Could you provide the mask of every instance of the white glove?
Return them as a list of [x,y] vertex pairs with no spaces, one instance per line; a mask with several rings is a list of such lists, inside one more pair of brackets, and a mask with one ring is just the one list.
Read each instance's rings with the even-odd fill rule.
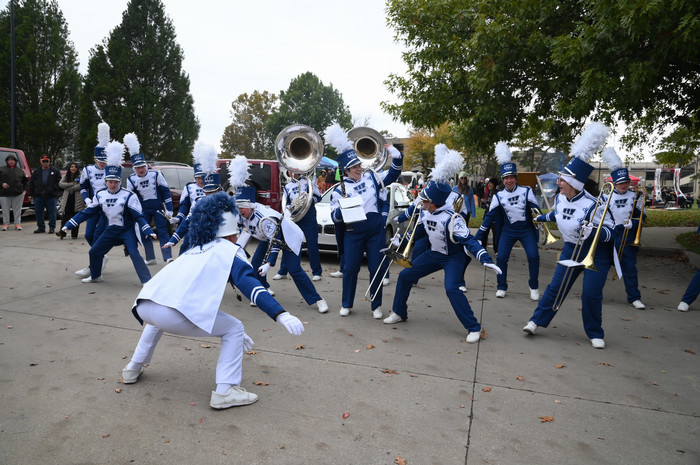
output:
[[633,227],[633,222],[628,218],[625,222],[623,226],[624,226],[624,228],[629,230],[630,229]]
[[65,226],[60,229],[64,232],[68,232],[67,226],[66,228]]
[[289,333],[297,336],[301,334],[304,330],[303,324],[298,318],[293,316],[287,312],[282,312],[277,318],[277,322],[283,325],[287,329]]
[[592,223],[588,223],[583,226],[582,227],[582,239],[585,241],[590,235],[594,228],[594,226]]
[[180,222],[180,218],[178,217],[171,217],[169,220],[170,224],[172,224],[174,225],[179,223]]
[[175,245],[171,242],[169,242],[165,243],[162,247],[162,249],[172,248]]
[[401,154],[399,150],[395,147],[394,146],[389,144],[385,144],[385,147],[391,156],[392,158],[396,159],[401,158]]
[[243,351],[246,352],[252,349],[254,342],[248,335],[244,333],[243,338]]
[[149,233],[149,237],[155,240],[156,238],[157,240],[157,235],[154,233],[150,234]]
[[266,262],[258,268],[259,275],[263,277],[265,277],[267,273],[271,267],[270,263],[268,263]]
[[401,242],[401,238],[400,233],[397,232],[395,236],[393,237],[391,241],[392,245],[397,248],[399,247]]
[[496,265],[492,263],[486,263],[482,264],[487,268],[492,270],[498,275],[502,274],[502,270]]
[[91,206],[93,202],[91,198],[89,198],[89,197],[85,199],[84,202],[86,206],[86,208]]
[[166,216],[167,217],[171,217],[171,218],[173,217],[173,213],[175,212],[166,210],[165,212]]

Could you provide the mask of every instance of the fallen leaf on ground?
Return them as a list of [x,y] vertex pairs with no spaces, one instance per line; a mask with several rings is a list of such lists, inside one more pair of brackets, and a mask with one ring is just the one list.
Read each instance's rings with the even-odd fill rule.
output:
[[560,404],[561,404],[561,401],[559,400],[554,400],[555,403]]
[[484,392],[491,392],[492,388],[490,387],[485,387],[481,390]]
[[632,321],[632,319],[630,318],[620,318],[620,320],[625,321]]
[[105,433],[102,437],[104,438],[108,438],[110,435],[108,432],[106,435]]
[[659,386],[659,383],[658,383],[654,381],[652,381],[651,384],[654,385]]
[[556,369],[560,369],[566,367],[567,365],[563,363],[561,364],[554,365]]
[[481,339],[485,339],[485,338],[487,334],[486,330],[484,329],[483,329],[480,331],[481,335]]
[[359,349],[355,349],[357,350],[354,350],[354,352],[358,353],[362,350]]
[[250,355],[254,355],[259,353],[259,351],[251,350],[249,351],[247,351],[246,354]]
[[367,351],[368,350],[375,348],[375,345],[373,344],[368,344],[366,347]]
[[348,412],[346,412],[342,414],[342,418],[345,419],[349,417],[350,415],[350,413]]
[[185,347],[184,346],[184,350],[187,351],[191,351],[191,348]]
[[258,381],[253,384],[260,386],[267,386],[271,383],[262,381]]
[[409,374],[410,377],[414,377],[415,378],[419,377],[419,375],[413,374]]
[[687,349],[685,350],[683,350],[687,353],[692,354],[694,355],[695,353],[694,351]]
[[106,378],[98,378],[96,379],[101,381],[105,379]]
[[394,461],[395,464],[400,465],[407,465],[407,460],[404,458],[400,456],[397,456]]
[[614,367],[614,365],[606,362],[599,362],[600,365],[611,367]]
[[523,380],[524,382],[524,377],[519,375],[519,376],[516,377],[517,380],[522,382]]
[[306,347],[302,344],[299,344],[294,347],[294,350],[300,350],[305,348]]
[[555,419],[551,416],[541,416],[543,417],[539,417],[541,422],[553,422],[554,420]]
[[122,391],[122,389],[120,388],[116,388],[115,387],[114,392],[119,393],[123,392]]
[[13,329],[13,326],[7,326],[8,329]]
[[641,336],[641,338],[650,339],[652,338],[649,336]]
[[386,369],[382,369],[381,372],[387,374],[398,374],[398,371],[394,370]]
[[200,347],[203,348],[209,348],[213,347],[209,344],[202,343],[201,345],[200,343]]

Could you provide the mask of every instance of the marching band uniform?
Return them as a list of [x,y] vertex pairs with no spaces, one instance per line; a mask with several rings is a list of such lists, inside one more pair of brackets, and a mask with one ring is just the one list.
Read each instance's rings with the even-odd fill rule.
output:
[[[340,316],[348,316],[353,306],[359,272],[364,253],[366,252],[370,276],[376,276],[381,260],[381,250],[385,244],[385,219],[382,215],[382,201],[380,197],[381,186],[386,186],[396,181],[400,175],[403,162],[401,153],[394,146],[387,146],[392,158],[392,164],[389,170],[381,177],[372,171],[363,172],[358,181],[344,175],[346,197],[361,197],[362,207],[366,216],[366,220],[345,224],[339,201],[343,196],[342,187],[336,187],[331,195],[331,217],[336,224],[343,223],[345,227],[344,240],[345,262],[343,272],[342,305]],[[347,170],[361,164],[353,149],[349,149],[340,154],[337,160],[342,171],[347,175]],[[375,280],[370,290],[371,294],[377,296],[371,303],[374,318],[379,319],[383,316],[381,308],[382,294],[376,289],[383,284],[380,280]]]
[[513,247],[518,240],[524,248],[528,262],[529,272],[528,284],[530,292],[530,298],[535,301],[539,299],[539,268],[538,231],[533,223],[531,209],[540,207],[530,186],[517,186],[517,169],[515,164],[510,161],[510,153],[505,143],[498,143],[497,152],[508,150],[507,162],[500,164],[501,179],[511,176],[516,180],[510,189],[506,188],[494,194],[489,209],[476,235],[477,240],[481,241],[488,230],[497,219],[497,215],[504,218],[500,233],[497,258],[497,264],[502,271],[497,277],[497,297],[501,298],[505,297],[508,286],[507,278],[508,262]]
[[[113,192],[107,188],[96,193],[93,201],[89,207],[79,212],[62,228],[63,232],[73,229],[86,219],[100,215],[105,215],[108,224],[104,231],[93,244],[89,252],[90,262],[90,277],[81,280],[86,283],[102,281],[101,274],[104,255],[113,247],[122,243],[125,245],[141,283],[145,283],[152,277],[143,259],[138,252],[138,244],[134,229],[134,223],[138,224],[143,235],[156,235],[143,218],[141,206],[137,197],[125,189],[119,187]],[[105,169],[105,180],[121,181],[121,166],[113,165],[107,165]],[[108,145],[107,152],[114,145],[115,151],[123,152],[123,146],[118,143],[112,142]]]
[[[689,309],[689,305],[693,303],[697,298],[700,293],[700,269],[695,274],[688,286],[677,308],[678,311],[687,312]],[[698,226],[697,234],[700,234],[700,226]]]
[[[237,188],[236,201],[239,207],[238,220],[238,226],[248,233],[242,234],[238,242],[244,249],[251,236],[256,238],[259,242],[251,260],[252,266],[260,272],[258,278],[266,289],[270,286],[266,278],[266,273],[275,263],[280,250],[279,243],[284,243],[284,223],[279,229],[276,239],[281,242],[272,245],[271,252],[266,263],[262,263],[269,245],[270,237],[273,233],[276,225],[269,222],[261,223],[262,218],[267,217],[271,218],[278,222],[288,221],[289,226],[296,229],[299,235],[298,240],[299,246],[301,242],[301,230],[290,220],[283,219],[280,213],[267,206],[255,202],[255,189],[248,186]],[[300,258],[296,253],[286,247],[281,250],[289,272],[297,288],[308,305],[316,304],[320,313],[325,313],[328,309],[328,305],[317,292],[312,282],[301,267]],[[250,211],[247,217],[239,209],[246,209]]]
[[[467,249],[485,266],[497,270],[491,258],[475,237],[471,235],[462,216],[453,212],[453,204],[445,202],[451,190],[449,184],[431,181],[420,195],[424,205],[419,225],[415,233],[417,238],[423,236],[427,237],[429,249],[417,256],[412,262],[413,267],[403,269],[399,274],[391,313],[383,322],[387,324],[393,324],[407,319],[407,302],[412,287],[421,278],[442,269],[445,271],[444,284],[447,296],[459,320],[468,331],[467,342],[473,343],[479,341],[481,328],[480,324],[474,315],[467,298],[459,288],[463,275]],[[453,236],[456,243],[450,241],[450,223],[452,223]]]
[[[527,325],[522,330],[533,335],[538,326],[547,327],[557,313],[553,306],[559,292],[564,293],[559,297],[563,301],[579,275],[583,272],[583,289],[581,294],[582,308],[581,314],[585,331],[594,348],[604,348],[604,332],[602,326],[602,309],[603,289],[612,260],[612,252],[615,235],[613,229],[614,219],[609,211],[601,227],[600,234],[594,257],[594,265],[597,271],[585,269],[581,266],[570,268],[558,263],[552,278]],[[573,195],[568,199],[564,192],[557,195],[553,211],[535,218],[539,222],[556,222],[564,243],[559,260],[572,259],[579,260],[585,257],[593,243],[594,228],[599,226],[604,207],[601,205],[596,209],[597,199],[582,188],[594,168],[578,157],[573,157],[561,174],[559,184],[562,190],[569,190]],[[578,257],[571,257],[579,239],[582,243]],[[561,289],[567,272],[571,272],[569,282],[565,289]],[[591,223],[587,226],[583,226],[587,222]]]
[[194,163],[194,182],[190,182],[186,184],[182,192],[177,216],[170,223],[175,224],[180,223],[177,229],[170,241],[175,238],[174,245],[181,239],[184,239],[180,249],[180,255],[189,248],[189,240],[186,234],[187,228],[186,224],[181,230],[181,228],[197,200],[205,195],[203,188],[204,184],[203,179],[204,173],[199,163]]
[[[317,183],[312,180],[312,186],[313,200],[306,214],[296,222],[303,232],[306,243],[308,257],[314,282],[320,280],[322,275],[322,269],[320,257],[320,252],[318,244],[318,225],[315,204],[321,200],[321,194],[318,188]],[[303,178],[299,179],[293,176],[284,187],[284,189],[289,205],[303,192],[308,193],[308,178]],[[287,272],[286,262],[283,255],[279,271],[272,279],[280,279],[286,276]]]
[[[168,240],[168,220],[173,214],[173,205],[169,187],[162,173],[148,169],[144,154],[136,153],[130,155],[134,169],[143,167],[146,171],[143,175],[139,175],[136,171],[130,175],[127,181],[127,189],[137,195],[142,205],[144,219],[148,223],[155,221],[158,238],[161,248]],[[147,264],[156,264],[153,241],[149,238],[143,238],[143,243]],[[172,261],[172,250],[168,247],[160,249],[165,262]]]
[[253,342],[245,333],[243,325],[238,319],[218,309],[228,282],[236,287],[271,318],[285,326],[291,334],[300,335],[304,329],[302,322],[286,312],[281,306],[260,284],[241,246],[234,243],[238,230],[236,218],[237,210],[234,200],[227,193],[219,193],[201,200],[193,211],[193,228],[197,232],[193,247],[163,269],[145,286],[134,302],[132,312],[141,324],[146,324],[131,360],[122,373],[123,383],[130,384],[137,382],[143,371],[143,365],[150,362],[158,342],[164,332],[191,337],[221,337],[221,348],[216,370],[217,389],[211,393],[210,407],[217,409],[251,404],[259,398],[241,387],[243,352],[251,349]]

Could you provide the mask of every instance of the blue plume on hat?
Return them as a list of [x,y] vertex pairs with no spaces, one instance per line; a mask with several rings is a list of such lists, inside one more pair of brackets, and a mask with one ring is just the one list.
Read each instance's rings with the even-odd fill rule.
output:
[[224,222],[223,213],[228,211],[238,216],[238,209],[235,201],[233,197],[224,192],[219,192],[199,199],[192,210],[189,221],[188,238],[191,244],[197,246],[201,246],[215,239],[220,226]]

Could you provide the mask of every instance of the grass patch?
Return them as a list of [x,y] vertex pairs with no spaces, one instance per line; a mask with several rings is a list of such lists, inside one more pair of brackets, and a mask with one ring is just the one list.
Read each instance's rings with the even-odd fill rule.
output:
[[700,235],[696,232],[688,232],[678,235],[676,238],[677,242],[681,244],[685,249],[696,254],[700,254]]

